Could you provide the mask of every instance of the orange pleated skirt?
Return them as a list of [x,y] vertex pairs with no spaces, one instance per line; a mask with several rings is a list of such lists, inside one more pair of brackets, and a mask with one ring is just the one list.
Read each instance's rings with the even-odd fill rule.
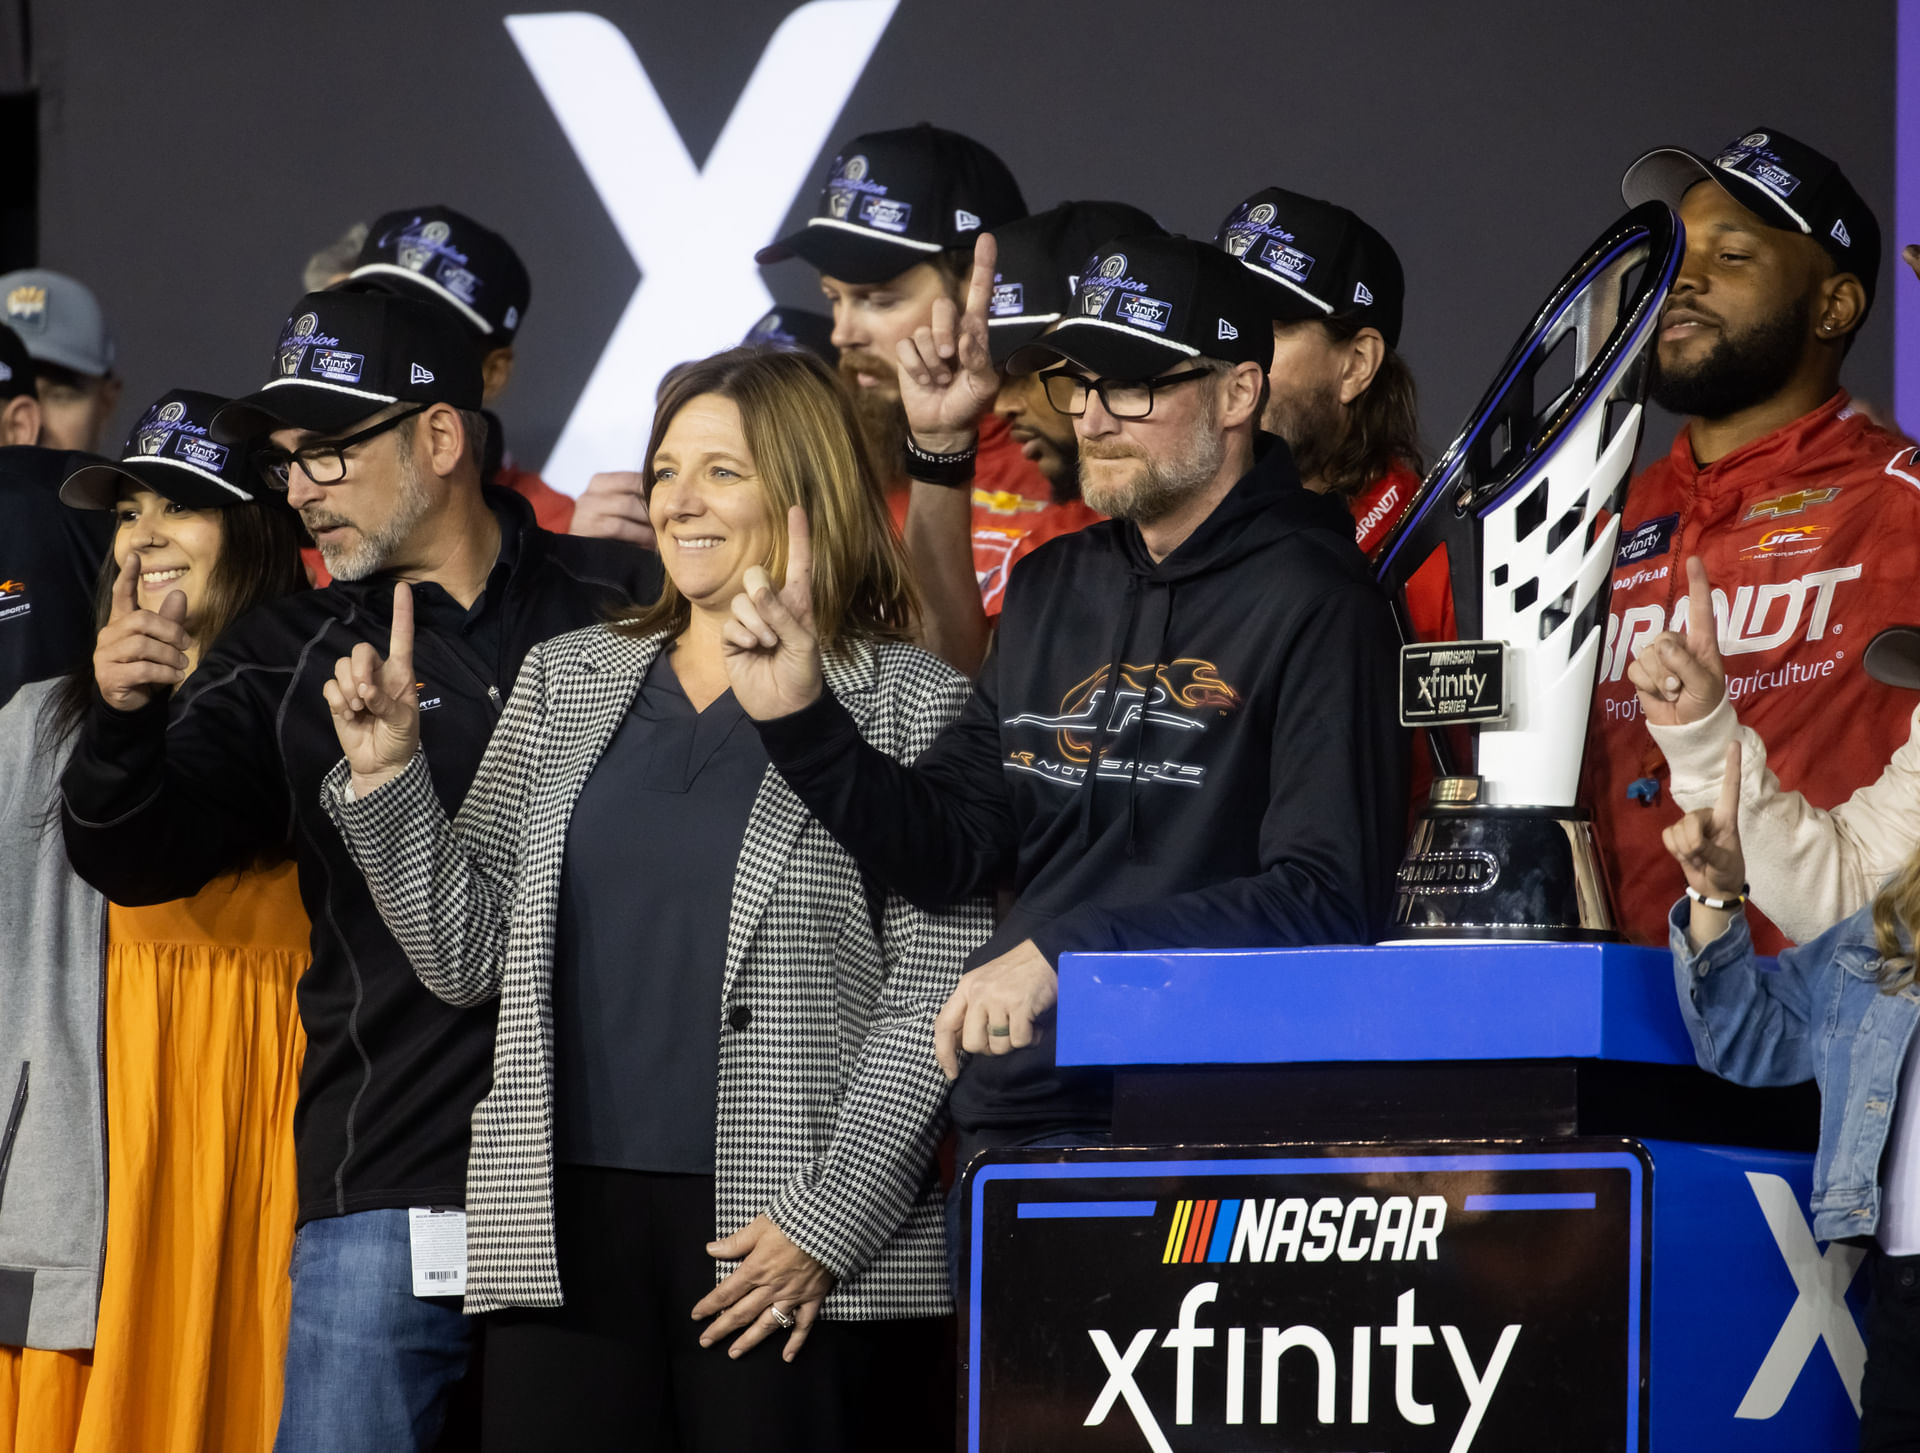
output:
[[297,1205],[292,1125],[303,1048],[295,991],[308,960],[308,920],[298,897],[295,868],[291,864],[214,883],[194,898],[143,909],[110,908],[105,1003],[108,1194],[107,1235],[96,1343],[89,1353],[0,1348],[0,1453],[129,1453],[133,1451],[262,1453],[271,1446],[279,1412],[289,1299],[288,1269]]

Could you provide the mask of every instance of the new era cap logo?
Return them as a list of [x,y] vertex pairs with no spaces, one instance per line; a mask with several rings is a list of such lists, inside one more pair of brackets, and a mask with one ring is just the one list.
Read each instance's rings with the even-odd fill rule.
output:
[[977,230],[981,225],[981,219],[976,215],[964,209],[955,209],[955,227],[957,231]]
[[1837,219],[1832,227],[1830,235],[1843,246],[1851,247],[1851,239],[1843,220]]
[[410,371],[410,383],[415,385],[433,382],[435,377],[433,373],[418,363],[412,363]]
[[1218,340],[1230,340],[1239,338],[1238,330],[1224,318],[1219,318],[1217,336]]
[[1353,302],[1358,305],[1370,305],[1375,301],[1374,296],[1363,282],[1357,282],[1353,298]]

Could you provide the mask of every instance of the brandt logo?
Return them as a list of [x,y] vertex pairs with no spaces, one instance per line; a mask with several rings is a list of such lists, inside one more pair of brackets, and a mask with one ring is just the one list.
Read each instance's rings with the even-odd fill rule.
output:
[[[640,457],[651,420],[632,400],[652,398],[659,377],[673,364],[732,344],[773,304],[753,259],[755,249],[773,240],[893,13],[898,0],[814,0],[790,13],[772,36],[702,169],[696,167],[647,72],[620,29],[601,16],[580,12],[508,15],[504,23],[642,276],[541,472],[554,486],[577,495],[592,474]],[[695,217],[725,218],[723,246],[710,229],[685,225]],[[697,64],[699,57],[675,57],[676,63]]]

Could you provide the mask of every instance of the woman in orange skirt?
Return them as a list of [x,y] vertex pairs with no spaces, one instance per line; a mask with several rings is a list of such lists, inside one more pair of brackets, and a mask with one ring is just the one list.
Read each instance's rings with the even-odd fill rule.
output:
[[[24,688],[0,714],[0,803],[11,817],[0,885],[0,1001],[23,1009],[0,1017],[0,1337],[0,1405],[0,1453],[255,1450],[270,1447],[278,1417],[296,1200],[292,1124],[303,1042],[294,990],[308,960],[308,925],[291,863],[260,867],[173,903],[143,908],[107,907],[65,867],[54,803],[58,774],[92,691],[92,673]],[[262,499],[247,461],[207,440],[204,425],[220,398],[178,390],[159,399],[136,427],[123,460],[70,475],[61,497],[76,507],[114,509],[118,527],[101,582],[102,623],[134,609],[160,611],[186,627],[188,673],[217,634],[253,604],[301,587],[296,519],[278,500]],[[73,1242],[98,1243],[85,1224],[104,1170],[105,1237],[95,1325],[86,1327],[85,1295],[69,1295]],[[26,1266],[34,1300],[16,1310],[25,1335],[6,1334],[8,1263]],[[185,679],[180,669],[154,662],[157,688]],[[104,965],[96,925],[105,907]],[[54,975],[61,1005],[45,1004]],[[96,1127],[104,1116],[105,1166]]]

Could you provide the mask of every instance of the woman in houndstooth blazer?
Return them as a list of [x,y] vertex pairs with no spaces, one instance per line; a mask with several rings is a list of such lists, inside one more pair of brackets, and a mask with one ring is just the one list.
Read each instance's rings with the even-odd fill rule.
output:
[[[813,605],[834,686],[876,748],[909,761],[960,711],[965,679],[906,640],[917,602],[843,389],[811,355],[741,348],[688,367],[664,388],[645,463],[668,580],[662,599],[630,620],[553,639],[529,654],[469,795],[451,823],[437,806],[419,744],[408,591],[396,585],[393,641],[385,662],[363,646],[326,688],[346,755],[325,785],[326,801],[388,924],[433,993],[458,1005],[501,999],[492,1089],[475,1110],[467,1189],[467,1311],[491,1314],[483,1400],[486,1446],[672,1447],[707,1450],[937,1446],[946,1295],[940,1202],[931,1164],[947,1088],[932,1051],[932,1021],[991,922],[984,903],[932,915],[876,890],[785,786],[726,688],[721,631],[749,569],[813,574]],[[707,1162],[688,1163],[687,1126],[711,1145]]]

